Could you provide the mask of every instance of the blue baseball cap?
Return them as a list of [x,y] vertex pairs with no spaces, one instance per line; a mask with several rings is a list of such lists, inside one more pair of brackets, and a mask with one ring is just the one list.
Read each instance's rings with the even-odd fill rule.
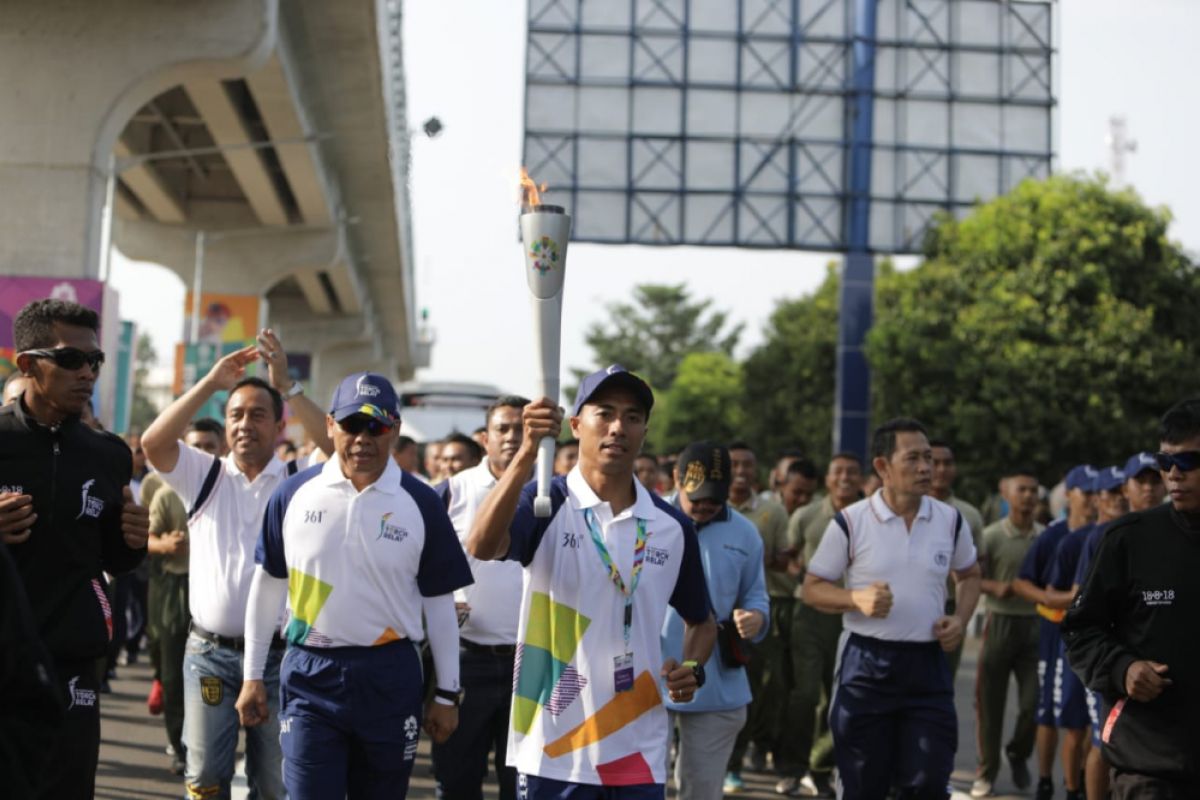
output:
[[361,372],[350,375],[342,380],[334,391],[330,412],[335,421],[340,421],[352,415],[362,413],[393,424],[400,416],[398,398],[390,381],[378,374],[367,372]]
[[1065,481],[1065,485],[1067,490],[1079,489],[1085,492],[1096,492],[1095,481],[1099,473],[1093,466],[1082,464],[1071,469],[1067,474]]
[[1135,477],[1144,471],[1151,470],[1157,473],[1160,469],[1153,453],[1143,451],[1131,457],[1126,463],[1123,471],[1127,479]]
[[654,404],[653,392],[646,382],[617,363],[606,368],[593,373],[583,378],[578,388],[572,416],[579,416],[584,405],[602,388],[616,386],[630,390],[642,405],[648,416]]
[[1111,466],[1100,470],[1095,480],[1095,491],[1112,491],[1120,488],[1124,484],[1126,475],[1121,469],[1115,466]]

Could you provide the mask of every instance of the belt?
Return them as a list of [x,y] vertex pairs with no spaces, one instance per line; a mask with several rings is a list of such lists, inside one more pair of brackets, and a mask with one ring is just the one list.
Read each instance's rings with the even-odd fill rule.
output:
[[479,644],[460,637],[460,644],[462,648],[470,652],[500,656],[511,656],[515,654],[516,649],[516,645],[512,644],[490,645]]
[[[240,652],[245,650],[245,641],[243,637],[229,637],[211,632],[201,626],[192,620],[189,627],[189,631],[197,636],[218,646],[233,649]],[[287,643],[276,632],[271,641],[270,650],[279,650],[286,649]]]

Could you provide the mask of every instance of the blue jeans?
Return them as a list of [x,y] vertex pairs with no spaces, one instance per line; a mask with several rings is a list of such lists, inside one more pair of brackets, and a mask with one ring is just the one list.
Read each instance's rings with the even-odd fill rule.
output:
[[507,741],[512,697],[514,654],[499,655],[462,648],[460,652],[460,674],[464,695],[460,709],[458,727],[445,743],[432,745],[432,753],[439,800],[483,800],[482,786],[487,774],[489,753],[495,751],[494,763],[498,778],[500,800],[515,800],[516,770],[506,765]]
[[[243,656],[240,651],[227,647],[221,647],[192,633],[187,639],[184,662],[184,719],[183,738],[186,749],[186,785],[189,797],[228,799],[235,766],[235,756],[240,724],[235,705],[243,680]],[[283,651],[271,650],[264,674],[267,691],[269,712],[268,721],[246,730],[246,767],[250,799],[279,800],[286,797],[282,776],[282,758],[279,740],[279,671]]]

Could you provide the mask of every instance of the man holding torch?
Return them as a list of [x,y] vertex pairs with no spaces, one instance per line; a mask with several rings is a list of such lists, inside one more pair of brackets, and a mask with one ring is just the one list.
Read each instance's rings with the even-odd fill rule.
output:
[[[668,736],[662,685],[673,702],[688,702],[704,680],[703,665],[711,652],[716,636],[694,525],[687,517],[650,493],[634,479],[633,465],[644,439],[654,395],[641,379],[616,364],[583,379],[570,420],[571,431],[580,441],[580,461],[568,475],[548,481],[549,517],[536,516],[537,482],[522,486],[538,457],[538,441],[559,434],[563,412],[547,397],[524,407],[524,436],[520,449],[477,511],[466,546],[481,561],[504,558],[521,561],[526,571],[520,614],[508,762],[519,770],[518,791],[523,800],[570,797],[575,800],[663,797]],[[664,654],[659,639],[669,603],[685,622],[681,653]]]

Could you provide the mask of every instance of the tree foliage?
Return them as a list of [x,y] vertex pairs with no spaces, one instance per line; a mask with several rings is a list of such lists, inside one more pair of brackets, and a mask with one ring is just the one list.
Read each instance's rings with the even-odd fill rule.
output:
[[693,300],[684,285],[662,285],[646,284],[635,287],[633,303],[612,303],[607,308],[608,324],[591,324],[584,338],[592,351],[594,362],[591,369],[575,370],[577,377],[613,363],[618,363],[637,373],[659,392],[671,389],[684,356],[696,352],[720,352],[731,357],[742,330],[740,324],[727,329],[726,312],[712,310],[712,300]]
[[784,449],[801,447],[819,461],[829,454],[834,400],[838,319],[838,280],[836,264],[829,264],[824,282],[812,295],[779,302],[766,325],[763,343],[752,352],[744,366],[744,392],[745,426],[742,434],[758,451],[760,460],[769,459]]
[[1131,192],[1110,192],[1102,179],[1059,175],[1043,182],[1026,181],[1011,193],[978,207],[962,221],[943,219],[927,239],[925,261],[913,271],[882,275],[877,286],[875,325],[868,336],[867,354],[872,370],[875,420],[900,415],[916,416],[956,447],[965,492],[986,492],[1007,467],[1030,463],[1045,482],[1055,482],[1073,463],[1120,464],[1133,452],[1154,446],[1155,421],[1171,403],[1200,391],[1200,371],[1195,370],[1200,331],[1200,273],[1167,237],[1168,212],[1148,208]]
[[649,437],[657,453],[675,453],[692,441],[704,439],[728,442],[742,435],[744,416],[742,406],[743,389],[741,367],[725,352],[696,352],[685,355],[679,364],[676,378],[661,404],[657,403],[651,421]]

